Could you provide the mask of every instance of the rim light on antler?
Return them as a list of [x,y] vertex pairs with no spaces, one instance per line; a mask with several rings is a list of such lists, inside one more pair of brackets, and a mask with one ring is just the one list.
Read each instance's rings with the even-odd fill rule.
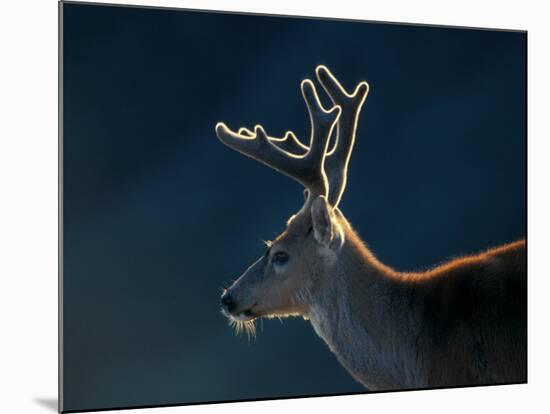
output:
[[[292,131],[288,131],[283,138],[269,137],[261,125],[255,125],[254,132],[244,127],[235,132],[221,122],[216,125],[216,133],[221,142],[233,149],[245,155],[263,163],[301,183],[308,191],[307,204],[317,196],[324,195],[333,207],[338,206],[345,188],[347,179],[347,170],[354,144],[359,114],[369,90],[368,84],[364,81],[359,83],[352,94],[348,93],[325,66],[318,66],[316,70],[317,79],[330,98],[333,107],[327,110],[322,106],[314,83],[308,79],[301,82],[301,90],[308,110],[311,126],[311,133],[309,146],[304,145]],[[336,136],[333,145],[329,152],[331,135],[336,128]]]

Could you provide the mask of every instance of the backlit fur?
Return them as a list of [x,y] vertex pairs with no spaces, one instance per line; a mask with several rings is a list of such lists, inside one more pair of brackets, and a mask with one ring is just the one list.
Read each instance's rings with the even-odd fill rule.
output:
[[[343,233],[343,244],[335,248],[321,244],[316,238],[311,217],[290,220],[286,231],[271,243],[267,253],[245,272],[230,289],[240,306],[248,311],[247,324],[259,317],[296,315],[309,319],[316,333],[324,340],[340,362],[357,381],[372,390],[381,390],[516,382],[526,381],[526,248],[523,240],[471,256],[459,258],[422,273],[400,273],[380,263],[360,239],[338,209],[330,213],[331,225]],[[281,268],[269,264],[269,256],[280,250],[287,251],[292,255],[287,265]]]

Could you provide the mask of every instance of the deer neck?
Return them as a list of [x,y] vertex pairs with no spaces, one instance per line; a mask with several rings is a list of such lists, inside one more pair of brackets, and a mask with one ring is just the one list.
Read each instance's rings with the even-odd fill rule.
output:
[[331,267],[328,274],[319,275],[317,286],[311,291],[308,316],[317,334],[324,340],[343,366],[361,383],[371,390],[418,386],[422,382],[415,345],[420,331],[418,312],[410,287],[400,283],[400,275],[378,262],[349,226],[346,230],[346,241],[340,252],[339,257]]

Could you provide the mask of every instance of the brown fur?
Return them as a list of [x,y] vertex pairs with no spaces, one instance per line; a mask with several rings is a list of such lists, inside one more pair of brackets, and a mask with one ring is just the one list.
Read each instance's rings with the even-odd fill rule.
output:
[[[479,254],[455,259],[428,271],[419,273],[399,273],[378,262],[347,223],[345,257],[341,259],[349,264],[346,278],[351,293],[348,297],[355,324],[363,327],[377,350],[383,354],[389,354],[390,363],[402,368],[393,371],[393,375],[379,375],[384,379],[372,382],[366,379],[373,373],[354,373],[354,366],[347,367],[358,380],[373,389],[387,389],[520,382],[526,382],[527,311],[526,246],[523,240],[488,250]],[[340,360],[346,366],[346,361]]]
[[[250,321],[263,316],[301,316],[310,320],[315,330],[354,378],[371,390],[384,390],[520,382],[526,381],[526,249],[524,240],[489,250],[483,253],[452,260],[428,271],[415,273],[398,272],[379,262],[354,231],[339,210],[329,213],[330,223],[315,224],[315,216],[304,211],[289,221],[287,230],[270,243],[269,251],[247,270],[228,290],[239,305],[234,314],[246,310]],[[313,237],[312,225],[342,230],[344,242],[339,248],[327,248],[333,241],[320,241]],[[292,258],[282,269],[274,269],[269,260],[277,251],[291,252]]]
[[[334,105],[329,111],[323,109],[312,80],[304,80],[300,86],[310,115],[312,130],[309,149],[290,132],[283,138],[269,137],[259,124],[253,131],[243,128],[234,133],[223,123],[217,123],[216,134],[224,144],[289,176],[304,185],[306,200],[301,210],[288,221],[286,230],[269,244],[266,253],[253,264],[221,295],[222,310],[236,327],[253,332],[254,320],[261,317],[298,315],[310,320],[314,329],[353,377],[371,390],[383,390],[519,382],[526,382],[527,311],[526,248],[524,240],[492,249],[480,254],[456,259],[428,271],[414,273],[398,272],[379,262],[353,230],[338,208],[347,180],[347,169],[354,143],[359,114],[369,89],[367,82],[360,82],[352,94],[348,93],[325,66],[316,68],[316,76]],[[336,122],[337,138],[332,151],[327,147]]]

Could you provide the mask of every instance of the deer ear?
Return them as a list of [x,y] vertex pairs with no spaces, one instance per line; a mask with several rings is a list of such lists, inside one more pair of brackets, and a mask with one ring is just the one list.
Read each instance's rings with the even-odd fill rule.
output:
[[333,211],[325,196],[319,196],[312,202],[311,211],[312,224],[315,238],[318,243],[332,250],[338,250],[343,245],[344,239],[344,235],[340,225],[335,218]]

